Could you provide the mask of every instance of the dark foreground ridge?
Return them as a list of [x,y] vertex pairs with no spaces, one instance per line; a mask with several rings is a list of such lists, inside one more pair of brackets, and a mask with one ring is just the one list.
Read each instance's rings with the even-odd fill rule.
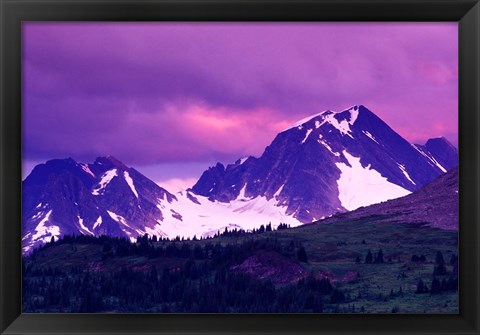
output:
[[318,223],[331,223],[348,219],[355,219],[366,218],[375,215],[385,217],[378,221],[393,222],[391,221],[423,224],[438,228],[457,231],[458,227],[458,167],[453,169],[437,178],[433,181],[417,191],[404,197],[391,200],[382,203],[360,208],[350,212],[339,214],[321,221]]

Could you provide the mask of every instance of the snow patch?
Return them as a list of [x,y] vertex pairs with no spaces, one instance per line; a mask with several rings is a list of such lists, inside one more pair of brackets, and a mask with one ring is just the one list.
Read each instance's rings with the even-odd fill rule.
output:
[[341,156],[340,155],[340,153],[336,152],[334,152],[332,148],[325,142],[327,141],[320,140],[320,139],[316,141],[320,144],[321,144],[334,155],[337,157]]
[[285,185],[286,184],[282,184],[276,192],[275,191],[274,197],[275,199],[279,196],[283,189]]
[[161,224],[159,223],[157,223],[153,228],[149,227],[146,226],[145,228],[146,234],[150,237],[156,236],[159,237],[168,237],[161,229]]
[[300,130],[303,129],[302,125],[307,122],[314,118],[319,116],[329,111],[323,111],[323,112],[313,115],[309,116],[298,121],[289,127],[283,130],[282,132],[286,131],[290,129],[296,128]]
[[305,143],[305,142],[313,130],[314,129],[308,129],[304,138],[301,143],[301,144]]
[[139,198],[139,196],[134,185],[133,180],[130,176],[128,172],[126,171],[124,171],[124,176],[127,183],[132,191],[136,197],[137,198]]
[[353,140],[353,136],[351,134],[350,124],[347,120],[343,120],[339,122],[335,117],[336,113],[332,114],[330,114],[326,116],[326,121],[329,123],[338,130],[339,130],[342,135],[346,135],[352,138]]
[[[328,122],[329,123],[338,130],[339,130],[342,135],[346,135],[352,138],[350,126],[351,124],[352,126],[358,117],[359,111],[358,106],[354,106],[349,110],[350,114],[350,121],[343,120],[339,122],[334,116],[339,113],[328,110],[305,118],[298,121],[288,128],[282,131],[286,131],[296,127],[301,130],[302,129],[302,125],[317,117],[321,116],[323,121],[317,120],[315,122],[315,127],[318,129],[324,124]],[[305,137],[304,141],[307,139]]]
[[127,223],[124,217],[123,217],[112,212],[107,210],[107,212],[111,218],[117,222],[121,223],[122,224],[127,227],[131,228]]
[[60,234],[60,229],[59,227],[54,225],[48,226],[44,224],[49,221],[49,218],[52,213],[51,209],[45,216],[38,224],[35,229],[36,233],[32,236],[31,240],[34,241],[40,241],[44,243],[49,243],[52,236],[56,239],[57,239]]
[[354,106],[349,109],[350,115],[351,116],[350,119],[349,124],[352,125],[354,124],[358,117],[359,111],[359,110],[358,106]]
[[44,213],[43,211],[40,211],[36,213],[32,218],[32,220],[35,220],[41,217]]
[[375,142],[380,145],[380,143],[374,138],[372,134],[367,131],[362,131],[365,135]]
[[442,165],[438,163],[438,162],[433,156],[429,155],[428,155],[417,147],[417,146],[412,144],[413,147],[420,153],[427,158],[443,172],[446,173],[447,171]]
[[[246,231],[251,231],[269,223],[275,228],[281,223],[289,224],[292,227],[301,225],[302,223],[290,215],[286,215],[286,207],[280,207],[276,198],[274,197],[269,200],[265,197],[248,198],[245,194],[247,185],[244,185],[241,190],[239,196],[233,201],[226,203],[215,201],[211,201],[206,197],[195,195],[196,199],[200,205],[192,201],[187,194],[180,195],[171,204],[165,203],[161,205],[168,213],[172,210],[182,215],[182,221],[168,215],[161,221],[157,219],[161,226],[152,227],[147,233],[155,234],[158,236],[167,236],[172,239],[178,236],[186,238],[201,237],[209,237],[214,235],[218,231],[223,232],[226,227],[227,230],[238,229],[242,229]],[[281,186],[276,194],[281,192]]]
[[88,229],[83,223],[83,219],[79,216],[77,216],[78,220],[81,230],[82,230],[92,235],[92,236],[96,235]]
[[248,184],[245,184],[240,191],[238,196],[237,199],[240,200],[247,200],[251,198],[246,197],[245,193],[247,185]]
[[95,222],[93,226],[93,230],[94,230],[102,224],[102,218],[100,215]]
[[97,177],[95,175],[90,169],[87,164],[80,164],[80,165],[82,169],[93,177]]
[[113,169],[108,171],[103,174],[99,183],[93,191],[92,194],[95,195],[100,195],[100,192],[105,189],[105,188],[116,175],[117,177],[117,169]]
[[342,162],[335,163],[341,172],[341,176],[337,181],[339,192],[339,199],[343,207],[348,210],[353,210],[362,206],[366,206],[388,200],[404,196],[411,193],[407,190],[395,184],[391,183],[376,170],[370,169],[370,164],[366,167],[362,167],[359,158],[353,156],[344,149],[343,154],[351,166],[351,168]]
[[398,164],[400,169],[405,176],[412,184],[416,185],[416,184],[411,178],[407,172],[405,166],[401,164]]

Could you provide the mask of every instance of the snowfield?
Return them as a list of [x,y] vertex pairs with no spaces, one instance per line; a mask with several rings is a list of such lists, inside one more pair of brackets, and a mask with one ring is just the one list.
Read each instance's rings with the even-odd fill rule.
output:
[[[301,225],[303,223],[292,217],[293,213],[289,215],[285,213],[286,207],[278,207],[276,197],[267,200],[265,197],[257,197],[252,199],[245,196],[246,184],[242,189],[238,198],[229,203],[208,200],[208,198],[186,191],[180,192],[175,195],[177,199],[169,203],[165,200],[159,201],[157,207],[161,210],[164,215],[164,220],[159,222],[159,227],[151,228],[146,232],[149,234],[160,231],[162,236],[169,236],[171,239],[177,236],[190,237],[208,237],[225,230],[242,229],[246,231],[251,231],[255,228],[271,223],[272,228],[276,228],[280,223],[284,223],[288,224],[292,227]],[[181,219],[173,213],[181,213]],[[189,198],[189,196],[198,202],[197,204]],[[281,192],[277,191],[277,195]]]
[[342,174],[337,182],[339,191],[339,198],[343,207],[348,210],[353,210],[363,206],[366,206],[384,201],[404,196],[411,193],[411,192],[395,184],[391,183],[377,171],[370,169],[370,166],[363,167],[360,162],[360,158],[355,157],[344,150],[343,154],[346,158],[351,166],[348,166],[344,163],[336,163],[337,167],[341,170]]

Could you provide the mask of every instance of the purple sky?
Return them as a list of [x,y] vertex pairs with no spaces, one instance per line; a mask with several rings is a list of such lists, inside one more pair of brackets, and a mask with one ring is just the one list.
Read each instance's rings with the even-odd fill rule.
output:
[[457,60],[457,23],[24,23],[23,28],[23,92],[24,174],[28,173],[34,164],[53,158],[72,157],[79,161],[90,162],[97,156],[112,155],[157,181],[170,182],[170,178],[197,179],[202,170],[218,161],[228,163],[247,155],[260,155],[276,134],[297,120],[327,109],[340,111],[352,105],[364,104],[409,141],[420,143],[431,137],[444,136],[457,146]]

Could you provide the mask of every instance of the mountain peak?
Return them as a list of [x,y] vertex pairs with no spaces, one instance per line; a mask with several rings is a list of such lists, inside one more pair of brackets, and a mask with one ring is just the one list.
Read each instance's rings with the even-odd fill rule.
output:
[[320,122],[338,123],[343,121],[347,121],[351,125],[353,125],[357,119],[360,113],[364,111],[370,111],[363,105],[354,105],[340,112],[336,112],[331,110],[326,110],[317,114],[311,115],[296,122],[288,128],[283,131],[285,131],[293,128],[300,127],[312,121],[317,121],[317,126],[319,121]]
[[444,137],[442,135],[441,137],[431,138],[426,141],[425,146],[438,145],[445,145],[451,148],[455,148],[456,149],[454,145]]
[[343,121],[347,121],[350,125],[353,125],[357,119],[361,111],[366,110],[368,110],[362,105],[355,105],[341,112],[335,113],[334,118],[339,122]]
[[430,153],[439,164],[443,166],[446,171],[458,165],[458,151],[456,147],[452,144],[444,137],[439,137],[437,138],[432,138],[427,141],[423,147]]
[[109,156],[103,157],[99,157],[95,160],[94,164],[99,165],[104,165],[108,168],[117,168],[121,170],[126,170],[130,169],[123,163],[121,161],[110,155]]

